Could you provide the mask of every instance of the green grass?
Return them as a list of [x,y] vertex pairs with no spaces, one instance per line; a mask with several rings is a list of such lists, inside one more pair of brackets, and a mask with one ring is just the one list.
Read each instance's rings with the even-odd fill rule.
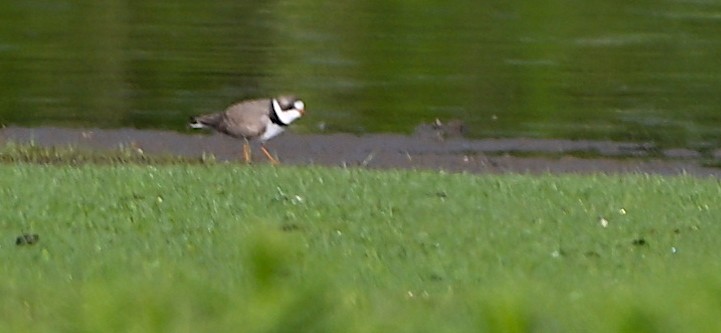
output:
[[95,150],[79,148],[71,146],[63,147],[46,147],[33,144],[19,144],[11,142],[3,144],[0,148],[0,163],[22,163],[67,165],[100,164],[127,164],[158,165],[181,164],[187,165],[206,164],[215,164],[215,158],[211,155],[204,155],[199,158],[194,158],[171,155],[153,154],[145,154],[142,150],[129,146],[111,150]]
[[[586,176],[470,175],[433,172],[225,165],[43,165],[12,163],[0,167],[0,332],[442,332],[721,332],[721,267],[717,248],[721,234],[720,183],[714,179],[634,175],[614,176]],[[34,245],[15,246],[15,238],[23,233],[37,233],[41,239]]]

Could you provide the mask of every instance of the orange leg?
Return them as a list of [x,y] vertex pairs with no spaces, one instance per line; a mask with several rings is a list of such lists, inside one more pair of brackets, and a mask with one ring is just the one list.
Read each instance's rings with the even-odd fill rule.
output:
[[267,149],[262,143],[261,146],[261,150],[270,161],[273,165],[279,164],[279,161],[272,156]]
[[251,163],[251,149],[249,144],[247,140],[245,140],[243,147],[243,155],[244,159],[247,164]]

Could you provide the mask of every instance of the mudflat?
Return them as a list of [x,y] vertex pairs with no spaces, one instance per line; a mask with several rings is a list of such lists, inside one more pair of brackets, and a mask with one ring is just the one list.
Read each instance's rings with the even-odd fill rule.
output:
[[[425,169],[475,173],[645,173],[671,175],[684,174],[721,177],[721,169],[713,166],[721,164],[721,150],[703,152],[687,149],[660,149],[649,143],[542,139],[469,139],[433,126],[420,125],[412,135],[390,134],[368,134],[360,135],[339,133],[325,134],[303,134],[287,132],[267,143],[268,149],[286,165],[317,165],[343,167],[361,167],[387,169]],[[32,128],[10,126],[0,129],[0,141],[22,144],[31,143],[41,146],[72,147],[95,149],[115,149],[123,147],[137,149],[146,154],[169,154],[190,157],[212,154],[219,161],[242,161],[242,141],[214,133],[186,133],[157,130],[40,127]],[[268,163],[254,144],[253,163]]]

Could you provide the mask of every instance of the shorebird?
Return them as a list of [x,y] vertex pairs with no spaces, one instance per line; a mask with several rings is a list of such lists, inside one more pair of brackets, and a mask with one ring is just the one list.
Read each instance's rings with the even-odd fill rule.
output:
[[191,117],[189,125],[192,128],[209,128],[232,137],[244,140],[243,155],[245,160],[248,164],[251,159],[251,149],[249,143],[250,139],[260,141],[260,146],[262,151],[272,164],[277,164],[278,160],[270,154],[265,146],[265,142],[283,132],[287,126],[304,114],[306,105],[300,99],[290,96],[281,96],[276,98],[241,101],[228,107],[225,111]]

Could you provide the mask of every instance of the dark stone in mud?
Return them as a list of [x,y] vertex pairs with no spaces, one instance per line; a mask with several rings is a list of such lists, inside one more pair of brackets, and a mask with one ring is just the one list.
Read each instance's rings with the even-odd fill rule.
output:
[[422,124],[416,127],[413,135],[420,138],[433,139],[440,141],[452,138],[462,138],[466,130],[465,124],[461,120],[453,119],[443,123],[440,119],[436,119],[435,121],[429,124]]
[[[433,131],[409,136],[394,134],[298,134],[291,131],[269,141],[266,146],[280,158],[282,163],[293,165],[316,165],[350,167],[445,170],[451,172],[492,173],[624,173],[689,174],[699,176],[721,176],[721,170],[710,166],[693,151],[671,151],[672,159],[664,158],[659,149],[650,143],[547,139],[464,139],[461,133],[437,135],[439,130],[448,131],[452,129],[435,127],[430,127],[416,131]],[[126,129],[80,129],[45,127],[37,128],[5,127],[0,132],[3,142],[32,143],[41,146],[73,146],[81,148],[103,149],[132,148],[147,154],[170,154],[188,157],[199,157],[205,154],[212,154],[220,161],[242,161],[241,142],[219,134],[187,134],[169,131]],[[255,145],[254,162],[267,163]]]

